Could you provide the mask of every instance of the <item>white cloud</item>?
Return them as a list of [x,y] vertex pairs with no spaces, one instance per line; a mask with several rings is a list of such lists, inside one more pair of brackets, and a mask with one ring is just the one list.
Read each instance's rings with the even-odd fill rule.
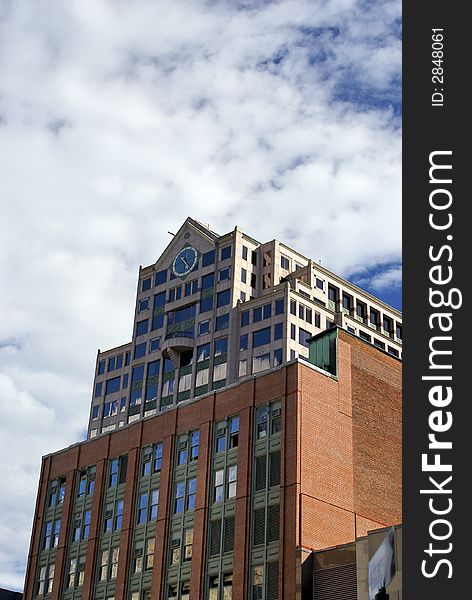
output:
[[[222,233],[239,224],[258,240],[281,238],[334,270],[349,273],[400,260],[400,134],[398,118],[400,51],[398,33],[400,2],[282,0],[273,2],[108,0],[23,0],[0,5],[0,70],[2,78],[0,101],[0,191],[2,199],[0,249],[0,354],[1,451],[15,461],[2,464],[8,483],[0,500],[1,539],[15,540],[0,549],[0,586],[21,587],[41,455],[77,441],[86,423],[96,348],[112,347],[130,338],[138,264],[151,264],[167,244],[169,235],[189,214]],[[13,430],[28,438],[28,446],[14,439]],[[389,271],[377,278],[399,282]]]

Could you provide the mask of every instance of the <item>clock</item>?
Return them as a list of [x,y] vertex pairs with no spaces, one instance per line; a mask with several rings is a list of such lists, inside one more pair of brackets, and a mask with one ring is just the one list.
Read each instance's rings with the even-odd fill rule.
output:
[[172,264],[172,270],[175,275],[179,277],[183,277],[190,273],[197,263],[198,259],[198,251],[194,247],[190,246],[186,246],[180,250],[178,254],[176,255]]

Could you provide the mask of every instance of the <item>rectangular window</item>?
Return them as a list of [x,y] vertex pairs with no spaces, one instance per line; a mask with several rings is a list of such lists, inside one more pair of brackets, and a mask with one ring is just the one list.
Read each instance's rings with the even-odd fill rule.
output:
[[290,313],[295,316],[296,316],[297,312],[296,310],[297,308],[297,304],[296,300],[292,299],[290,301]]
[[323,290],[324,288],[324,281],[321,279],[317,277],[316,278],[316,287],[319,289]]
[[138,337],[144,335],[148,332],[148,319],[147,319],[137,322],[136,327],[136,336]]
[[210,329],[210,320],[208,319],[209,320],[201,321],[198,325],[198,335],[205,335],[209,333]]
[[221,249],[221,261],[231,258],[231,254],[232,246],[227,246]]
[[103,383],[104,382],[97,382],[95,386],[95,397],[99,397],[102,395]]
[[117,378],[110,379],[106,381],[105,394],[106,396],[117,392],[120,390],[120,386],[121,378],[119,377],[115,377]]
[[398,324],[396,326],[396,337],[401,340],[402,338],[402,326]]
[[144,357],[146,354],[146,342],[141,342],[143,343],[137,344],[135,346],[134,355],[134,359],[138,359]]
[[299,328],[299,343],[305,347],[309,347],[309,345],[308,340],[312,337],[311,333],[301,328]]
[[214,382],[219,381],[226,379],[227,371],[227,363],[223,363],[221,364],[215,365],[213,371],[213,380]]
[[247,375],[247,359],[241,359],[239,362],[239,368],[238,375],[239,377],[243,377]]
[[243,268],[241,268],[241,282],[243,283],[247,283],[247,270]]
[[269,303],[263,306],[263,318],[264,320],[270,318],[271,318],[272,311],[272,307],[270,303]]
[[226,281],[230,279],[230,268],[228,267],[224,269],[221,269],[218,274],[218,281],[221,282]]
[[290,270],[290,259],[282,255],[281,256],[281,268],[288,271]]
[[165,269],[160,271],[155,274],[155,286],[160,285],[166,283],[167,279],[167,269]]
[[93,405],[92,408],[91,419],[93,420],[97,420],[99,416],[99,410],[100,406],[98,405]]
[[293,324],[291,324],[291,338],[292,340],[296,340],[296,326]]
[[203,254],[202,259],[202,267],[205,267],[215,263],[215,250],[211,250]]
[[273,361],[274,367],[278,366],[282,364],[282,355],[283,351],[282,348],[281,348],[274,350],[274,359]]
[[109,466],[108,487],[110,488],[118,486],[126,481],[127,465],[127,455],[123,455],[118,458],[111,459],[109,462]]
[[285,303],[283,298],[275,301],[275,315],[285,314],[284,313],[284,309]]
[[253,311],[253,324],[262,320],[262,307],[255,307]]
[[209,359],[210,355],[210,347],[211,349],[210,343],[206,343],[208,344],[201,345],[197,347],[197,362],[200,362]]
[[249,325],[249,311],[243,311],[241,314],[241,327],[243,327]]
[[228,345],[228,341],[227,337],[223,338],[222,338],[215,340],[214,349],[214,356],[220,356],[226,354],[227,354]]
[[150,289],[152,284],[152,277],[151,279],[150,277],[143,280],[142,279],[141,287],[141,291],[146,291]]
[[254,288],[254,290],[257,286],[257,281],[256,274],[252,273],[251,275],[250,284],[251,288]]
[[248,334],[244,334],[240,336],[240,346],[239,350],[242,351],[247,350],[248,346]]
[[149,351],[150,353],[158,351],[160,347],[160,343],[161,339],[160,337],[156,337],[156,338],[151,339],[149,343]]
[[99,375],[101,375],[105,373],[105,361],[103,360],[98,362],[97,373]]
[[209,381],[209,370],[210,369],[207,368],[197,371],[196,376],[196,381],[195,383],[196,387],[207,385]]
[[361,330],[359,330],[359,337],[365,341],[370,342],[371,342],[371,336],[370,336],[363,331]]
[[229,326],[229,313],[224,313],[226,314],[221,315],[216,318],[215,327],[215,331],[221,331],[228,328]]
[[399,356],[399,351],[396,349],[390,346],[388,346],[388,353],[398,358]]
[[115,362],[116,358],[114,357],[110,357],[108,360],[108,366],[107,371],[109,372],[114,370],[115,368]]
[[242,248],[242,259],[246,261],[247,261],[248,257],[248,249],[247,247],[243,245]]
[[274,340],[284,339],[283,338],[283,323],[279,323],[274,326]]
[[256,348],[263,345],[270,344],[271,340],[271,327],[267,327],[260,330],[253,332],[253,338],[252,342],[253,348]]
[[150,299],[149,297],[143,299],[138,302],[138,313],[140,313],[148,310],[149,309],[149,305]]
[[267,353],[253,358],[253,373],[255,374],[262,371],[266,370],[270,368],[270,353]]
[[257,251],[253,250],[251,253],[251,263],[253,266],[257,266]]
[[228,305],[230,304],[231,294],[231,289],[228,289],[217,293],[217,308]]

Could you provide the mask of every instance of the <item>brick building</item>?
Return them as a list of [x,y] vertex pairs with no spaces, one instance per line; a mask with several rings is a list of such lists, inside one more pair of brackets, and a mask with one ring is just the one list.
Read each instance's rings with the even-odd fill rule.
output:
[[263,372],[242,377],[225,388],[208,392],[154,416],[140,420],[43,458],[25,586],[26,599],[169,600],[266,600],[303,598],[303,561],[307,550],[318,550],[351,542],[369,530],[401,522],[401,363],[399,359],[338,327],[315,336],[309,362],[297,359]]

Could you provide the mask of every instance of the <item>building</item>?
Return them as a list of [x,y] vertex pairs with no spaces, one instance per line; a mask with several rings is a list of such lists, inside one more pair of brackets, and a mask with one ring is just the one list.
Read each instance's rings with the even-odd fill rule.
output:
[[395,357],[401,357],[402,337],[401,313],[277,240],[261,243],[246,235],[237,226],[232,232],[219,236],[195,220],[188,217],[155,264],[139,269],[132,342],[98,353],[88,431],[89,438],[106,433],[236,382],[246,377],[308,355],[308,340],[313,335],[337,325]]
[[22,595],[21,593],[8,590],[1,588],[0,589],[0,600],[21,600],[23,596]]
[[[367,535],[357,538],[355,542],[311,553],[310,557],[304,562],[306,590],[306,598],[310,597],[315,600],[330,600],[334,598],[338,600],[369,600],[369,588],[368,581],[369,563],[390,529],[377,529],[368,531]],[[390,600],[402,600],[402,527],[399,525],[394,527],[395,569],[395,574],[391,582],[387,586],[386,590]],[[313,594],[310,596],[310,586]]]
[[[282,338],[283,360],[268,370],[237,377],[229,363],[224,388],[210,389],[167,410],[43,457],[25,587],[25,598],[47,600],[264,600],[312,598],[312,587],[303,592],[311,552],[349,543],[375,529],[401,522],[401,360],[338,326],[319,333],[311,340],[308,360],[285,360],[289,347],[298,352],[291,339]],[[291,287],[298,281],[294,278],[257,297],[235,306],[233,314],[239,318],[249,305],[251,312],[271,299],[273,307],[280,291],[287,309],[293,299],[307,307],[310,301]],[[161,341],[161,349],[184,356],[189,350],[187,338],[170,337]],[[142,284],[154,271],[141,270],[138,303],[143,299]],[[168,260],[181,247],[180,243],[161,260]],[[229,324],[236,329],[232,339],[239,339],[239,324]],[[278,347],[272,343],[265,346],[273,354]],[[334,316],[327,306],[319,314]],[[277,258],[276,245],[271,244],[272,258]],[[212,266],[217,277],[221,265]],[[137,389],[136,383],[130,383],[131,393]],[[283,316],[283,328],[291,321]]]

